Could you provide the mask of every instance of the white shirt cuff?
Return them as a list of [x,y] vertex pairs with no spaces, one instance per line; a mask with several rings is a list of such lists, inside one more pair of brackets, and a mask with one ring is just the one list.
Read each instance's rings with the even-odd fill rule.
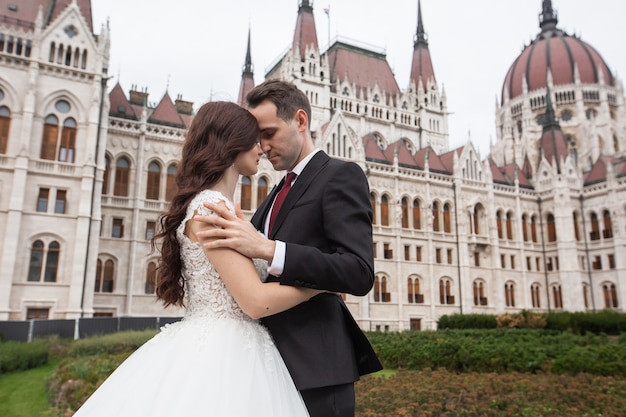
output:
[[286,245],[284,241],[275,240],[275,249],[272,261],[269,266],[268,273],[275,276],[279,276],[283,273],[285,260],[286,250]]

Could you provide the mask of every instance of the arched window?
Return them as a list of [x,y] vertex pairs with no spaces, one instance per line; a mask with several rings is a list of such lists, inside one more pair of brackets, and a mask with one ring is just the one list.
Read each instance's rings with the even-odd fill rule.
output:
[[263,201],[264,201],[268,194],[268,182],[266,178],[265,177],[261,177],[258,181],[257,186],[257,209]]
[[251,210],[252,206],[251,205],[251,195],[252,189],[251,180],[249,176],[245,176],[241,178],[241,210]]
[[578,214],[577,212],[573,212],[573,224],[575,239],[580,242],[579,225],[578,227],[579,221]]
[[505,284],[505,298],[506,306],[509,307],[515,307],[515,287],[513,283],[509,282]]
[[172,164],[167,167],[166,184],[166,201],[171,201],[177,191],[176,180],[176,176],[177,164]]
[[381,198],[381,225],[386,226],[390,225],[389,224],[389,204],[388,197],[384,194]]
[[605,210],[603,214],[604,225],[603,236],[605,239],[609,239],[613,237],[612,228],[612,223],[611,216],[609,210]]
[[102,195],[107,195],[108,193],[108,185],[110,176],[111,164],[111,160],[109,156],[105,154],[105,164],[103,176],[102,191]]
[[[0,154],[6,154],[8,145],[9,133],[11,119],[10,114],[8,107],[4,106],[0,106]],[[0,99],[2,99],[3,94],[0,90]]]
[[561,286],[559,285],[554,285],[552,288],[553,300],[554,304],[554,308],[558,309],[562,309],[563,307],[562,294]]
[[56,54],[56,46],[54,42],[51,42],[50,46],[49,55],[49,62],[54,62],[54,61]]
[[496,214],[497,231],[499,240],[500,239],[503,239],[504,236],[503,231],[502,219],[502,215],[501,211],[498,211]]
[[550,212],[547,217],[547,222],[548,242],[555,242],[557,239],[554,214],[553,216]]
[[374,194],[372,192],[370,195],[370,201],[372,209],[372,224],[377,224],[377,219],[376,202],[376,198]]
[[531,237],[533,242],[537,242],[537,222],[536,217],[534,214],[531,218]]
[[114,288],[114,263],[112,259],[107,259],[104,263],[104,268],[103,265],[103,261],[100,259],[97,260],[96,277],[94,287],[94,291],[98,293],[112,293]]
[[451,288],[452,284],[450,279],[444,278],[439,281],[440,304],[454,304],[454,297],[451,292]]
[[409,221],[408,204],[408,200],[406,197],[401,200],[401,218],[402,228],[408,228],[409,226]]
[[31,250],[28,278],[27,278],[29,282],[56,282],[57,276],[60,252],[60,244],[55,241],[51,242],[46,250],[44,243],[40,240],[38,240],[33,243]]
[[420,292],[420,283],[419,278],[408,278],[407,285],[408,303],[423,303],[423,296]]
[[374,284],[374,302],[390,302],[390,295],[387,291],[387,282],[386,277],[377,275],[376,274]]
[[593,240],[599,240],[600,238],[599,225],[598,217],[596,213],[591,211],[590,216],[591,224],[590,239]]
[[482,206],[481,206],[477,204],[474,208],[473,216],[473,220],[474,234],[479,235],[480,235],[481,231],[480,224],[480,218],[482,214]]
[[583,283],[583,298],[585,309],[588,309],[589,307],[589,301],[590,291],[589,286],[587,283]]
[[535,308],[539,308],[541,307],[540,296],[540,288],[539,284],[535,283],[534,282],[531,286],[531,291],[532,307]]
[[44,255],[44,243],[40,240],[36,240],[33,244],[31,248],[31,253],[30,257],[29,268],[28,281],[32,282],[36,282],[40,281]]
[[121,157],[117,160],[115,173],[114,194],[116,196],[128,196],[129,194],[130,161],[125,157]]
[[54,241],[49,244],[46,259],[44,277],[44,282],[56,282],[60,251],[60,246],[58,242]]
[[145,289],[145,294],[154,294],[156,289],[157,271],[157,266],[155,262],[149,262],[147,268],[146,274]]
[[523,241],[526,242],[529,240],[528,237],[528,216],[527,214],[523,214],[522,217],[522,227]]
[[512,213],[510,212],[508,212],[506,216],[506,224],[507,238],[508,240],[512,240],[513,239],[512,218]]
[[473,291],[474,305],[477,306],[486,306],[487,304],[487,298],[485,297],[484,290],[484,284],[483,282],[479,280],[475,280],[473,284]]
[[61,139],[59,149],[59,155],[58,160],[62,162],[73,163],[75,159],[76,125],[76,121],[72,118],[68,118],[64,121],[61,135]]
[[433,231],[437,231],[436,232],[440,231],[439,209],[439,205],[437,202],[433,202],[432,205],[433,228]]
[[161,173],[161,166],[156,162],[154,161],[149,164],[148,169],[147,178],[146,195],[146,199],[153,200],[159,200],[160,181]]
[[422,228],[421,223],[421,210],[420,203],[419,199],[415,199],[413,202],[413,211],[412,209],[413,217],[413,228],[417,230],[421,229]]
[[48,115],[45,120],[40,156],[40,159],[51,160],[55,160],[57,144],[59,129],[58,124],[59,124],[57,116],[52,115]]
[[618,304],[616,288],[615,284],[610,283],[603,285],[603,294],[604,298],[605,308],[617,308]]
[[443,207],[443,212],[444,232],[447,233],[451,233],[451,225],[450,210],[451,212],[450,206],[447,202]]

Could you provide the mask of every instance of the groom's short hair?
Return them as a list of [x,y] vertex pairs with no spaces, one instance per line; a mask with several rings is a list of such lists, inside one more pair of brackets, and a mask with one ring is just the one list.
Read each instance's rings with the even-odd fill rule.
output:
[[309,125],[311,120],[311,106],[307,97],[297,86],[292,83],[275,79],[269,79],[250,90],[246,97],[249,108],[254,108],[261,104],[263,101],[268,100],[276,106],[277,110],[277,116],[288,122],[293,118],[298,109],[304,110],[308,117]]

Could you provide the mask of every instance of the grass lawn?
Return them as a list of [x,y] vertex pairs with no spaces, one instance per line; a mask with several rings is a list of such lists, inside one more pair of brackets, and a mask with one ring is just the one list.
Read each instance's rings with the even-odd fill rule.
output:
[[15,417],[40,417],[53,416],[50,411],[50,405],[48,402],[46,384],[48,379],[52,374],[58,363],[57,361],[52,361],[44,366],[21,372],[16,372],[0,375],[0,416]]

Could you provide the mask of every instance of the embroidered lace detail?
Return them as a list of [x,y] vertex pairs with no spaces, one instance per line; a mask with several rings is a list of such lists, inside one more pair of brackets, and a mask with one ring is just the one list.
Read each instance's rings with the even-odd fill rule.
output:
[[[197,194],[188,206],[186,216],[177,229],[177,238],[181,247],[181,258],[183,266],[182,275],[185,282],[185,320],[200,318],[206,319],[215,318],[230,318],[247,321],[254,321],[245,314],[239,307],[215,269],[206,256],[200,244],[192,241],[185,234],[185,226],[187,221],[192,218],[195,212],[204,215],[213,213],[202,204],[206,202],[217,203],[224,201],[230,211],[235,212],[233,203],[220,193],[212,190],[204,190]],[[259,259],[253,259],[254,263],[258,273],[263,280],[267,277],[267,262]]]

